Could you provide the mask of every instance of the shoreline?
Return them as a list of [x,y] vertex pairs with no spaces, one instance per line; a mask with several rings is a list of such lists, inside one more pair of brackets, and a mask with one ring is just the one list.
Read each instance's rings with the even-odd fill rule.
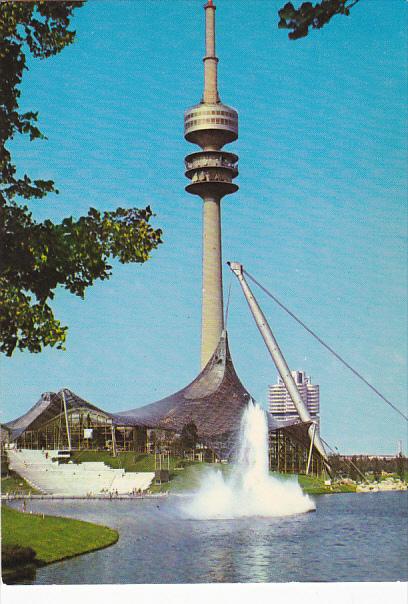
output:
[[[5,504],[2,508],[2,548],[29,549],[36,553],[34,558],[29,560],[21,559],[13,553],[8,561],[2,556],[1,578],[4,583],[9,584],[18,583],[25,579],[31,580],[35,575],[37,569],[54,563],[73,558],[109,547],[117,543],[120,537],[119,532],[114,528],[96,523],[58,515],[48,515],[18,510]],[[38,534],[43,534],[47,531],[47,540],[43,541],[39,540]]]
[[[162,499],[171,496],[179,497],[180,496],[188,496],[192,491],[178,492],[165,491],[162,492],[138,495],[126,494],[111,497],[105,494],[99,494],[84,496],[73,495],[33,494],[13,494],[1,495],[0,500],[3,503],[18,501],[37,501],[41,500],[56,501],[74,501],[78,500],[87,501],[97,500],[106,501],[128,501],[132,500],[136,501],[148,499]],[[368,487],[346,490],[314,490],[302,489],[304,494],[313,496],[322,495],[350,494],[402,492],[408,490],[407,484],[399,488],[372,488]]]
[[163,492],[161,493],[155,493],[138,495],[126,494],[111,497],[105,494],[98,494],[85,496],[75,495],[41,494],[11,494],[1,495],[0,500],[3,502],[21,500],[97,500],[104,500],[108,501],[125,500],[130,500],[151,499],[167,497],[170,492]]

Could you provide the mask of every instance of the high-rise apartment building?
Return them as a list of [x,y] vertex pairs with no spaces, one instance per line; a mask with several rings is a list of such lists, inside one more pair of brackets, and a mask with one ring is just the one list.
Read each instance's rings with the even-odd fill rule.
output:
[[[270,385],[268,389],[268,402],[269,412],[278,420],[283,420],[292,419],[298,417],[298,413],[286,388],[280,376],[278,376],[278,380],[276,384]],[[319,385],[311,384],[311,378],[303,371],[290,371],[293,377],[302,399],[308,410],[311,417],[319,427],[320,421],[319,415],[320,409],[320,400]]]

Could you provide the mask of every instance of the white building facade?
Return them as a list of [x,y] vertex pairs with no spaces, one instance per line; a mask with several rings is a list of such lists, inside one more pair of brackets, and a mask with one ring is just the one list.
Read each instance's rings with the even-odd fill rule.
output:
[[[269,412],[278,420],[284,420],[298,418],[299,416],[290,396],[282,380],[279,375],[277,384],[269,385],[268,392],[268,404]],[[291,371],[291,372],[302,399],[307,408],[312,419],[316,422],[318,427],[320,427],[320,398],[319,385],[311,384],[311,378],[303,371]]]

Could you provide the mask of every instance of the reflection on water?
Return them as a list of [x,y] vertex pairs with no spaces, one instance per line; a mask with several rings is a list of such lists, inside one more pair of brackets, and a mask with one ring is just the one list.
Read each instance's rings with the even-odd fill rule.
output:
[[118,543],[107,549],[38,569],[35,584],[46,584],[253,582],[326,581],[392,581],[408,579],[406,548],[408,539],[407,514],[408,492],[394,492],[388,493],[329,495],[316,498],[316,513],[280,518],[246,518],[230,520],[204,520],[198,521],[186,519],[180,508],[181,498],[174,496],[165,500],[113,501],[83,501],[63,502],[39,501],[32,504],[32,510],[75,517],[108,525],[118,529],[120,534]]

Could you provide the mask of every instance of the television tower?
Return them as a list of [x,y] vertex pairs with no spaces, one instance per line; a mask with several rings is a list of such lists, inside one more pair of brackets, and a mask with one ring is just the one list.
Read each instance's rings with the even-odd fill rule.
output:
[[225,145],[238,139],[238,114],[236,110],[222,103],[218,94],[217,77],[218,59],[215,52],[215,6],[212,0],[208,0],[204,7],[205,11],[205,31],[204,88],[202,101],[184,112],[184,135],[186,140],[201,147],[201,151],[185,156],[185,174],[192,182],[186,186],[186,191],[201,197],[203,201],[203,241],[202,264],[202,321],[201,344],[201,368],[205,367],[218,345],[224,327],[222,277],[221,220],[220,203],[223,196],[238,191],[238,186],[231,181],[238,175],[238,155],[221,150]]

